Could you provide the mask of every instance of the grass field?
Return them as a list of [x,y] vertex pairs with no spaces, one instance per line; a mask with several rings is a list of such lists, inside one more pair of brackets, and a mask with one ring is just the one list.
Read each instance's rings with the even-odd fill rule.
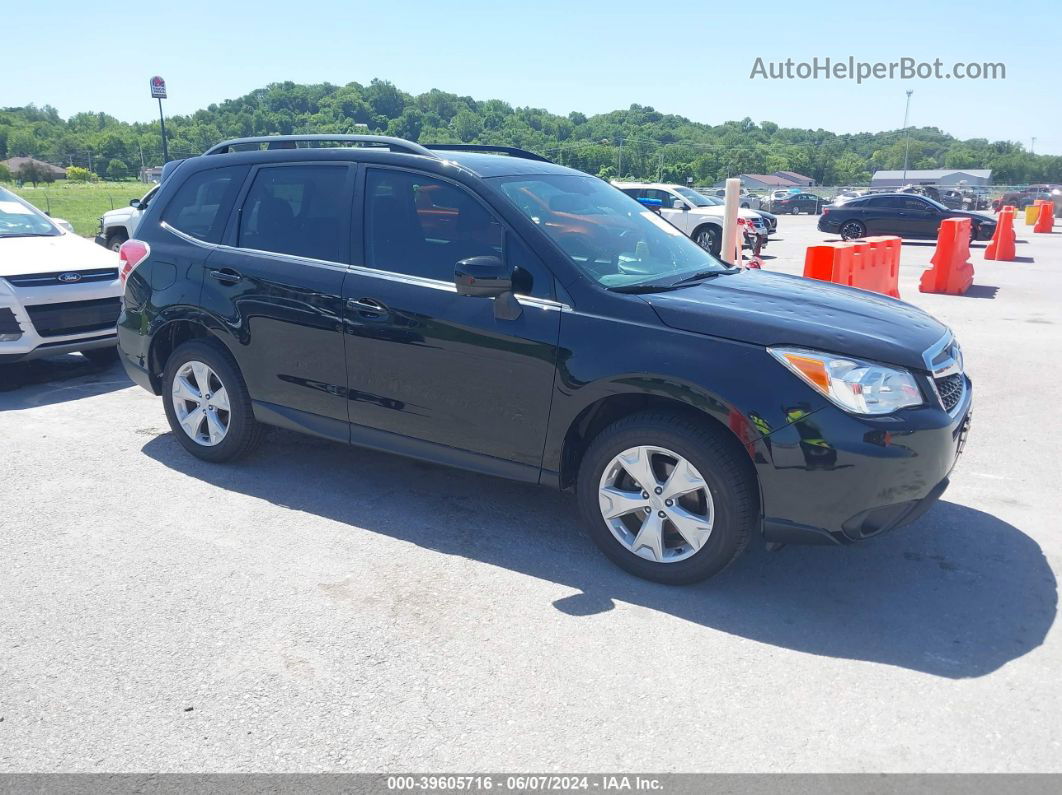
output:
[[48,185],[42,184],[36,188],[29,185],[17,188],[9,184],[3,185],[41,210],[50,213],[53,217],[68,220],[79,235],[91,237],[97,233],[99,217],[107,210],[127,205],[131,198],[140,198],[151,186],[135,181],[87,183],[76,183],[59,181]]

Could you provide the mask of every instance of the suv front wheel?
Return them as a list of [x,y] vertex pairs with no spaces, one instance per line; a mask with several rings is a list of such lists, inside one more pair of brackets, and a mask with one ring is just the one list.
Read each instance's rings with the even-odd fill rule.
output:
[[756,508],[756,485],[747,463],[721,431],[684,415],[651,411],[624,418],[605,429],[593,440],[581,463],[577,488],[580,510],[594,541],[612,561],[637,576],[669,584],[683,584],[702,580],[721,572],[741,554],[751,537]]
[[168,359],[163,376],[163,397],[166,415],[174,435],[184,448],[199,458],[213,462],[225,462],[244,456],[258,444],[261,434],[261,427],[254,418],[249,395],[241,375],[227,354],[214,344],[197,340],[180,345]]

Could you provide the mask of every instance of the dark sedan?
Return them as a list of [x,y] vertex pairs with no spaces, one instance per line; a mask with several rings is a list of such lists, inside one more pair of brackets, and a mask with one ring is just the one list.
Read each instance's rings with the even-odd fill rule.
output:
[[991,217],[977,213],[951,209],[925,196],[898,193],[872,195],[849,201],[843,204],[824,207],[817,226],[820,231],[839,235],[846,240],[864,237],[868,235],[893,235],[909,239],[936,239],[941,221],[946,218],[966,217],[972,219],[971,240],[989,240],[994,233],[996,222]]
[[795,193],[772,201],[770,207],[772,213],[779,214],[797,214],[801,213],[818,214],[827,201],[816,195],[809,193]]

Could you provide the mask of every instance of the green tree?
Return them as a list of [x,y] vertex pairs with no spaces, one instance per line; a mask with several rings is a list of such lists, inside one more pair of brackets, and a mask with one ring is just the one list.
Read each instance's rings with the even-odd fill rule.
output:
[[46,182],[46,176],[49,172],[43,165],[34,160],[28,160],[19,166],[17,173],[18,179],[22,182],[29,182],[35,187],[41,182]]
[[126,178],[130,176],[130,171],[126,163],[119,159],[113,158],[108,163],[106,170],[107,177],[113,180],[118,180]]
[[72,182],[89,182],[96,179],[96,175],[86,168],[75,166],[69,166],[66,170],[68,180]]
[[0,163],[0,182],[10,182],[13,180],[13,176],[10,170],[6,164]]
[[8,156],[31,156],[37,153],[37,140],[31,128],[28,127],[24,128],[16,129],[8,135],[7,142],[7,152]]

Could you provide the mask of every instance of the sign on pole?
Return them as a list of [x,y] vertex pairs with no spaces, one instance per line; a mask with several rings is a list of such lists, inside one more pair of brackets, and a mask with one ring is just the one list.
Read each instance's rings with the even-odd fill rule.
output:
[[150,78],[151,96],[152,98],[161,99],[167,98],[166,86],[165,81],[162,77],[157,75]]

